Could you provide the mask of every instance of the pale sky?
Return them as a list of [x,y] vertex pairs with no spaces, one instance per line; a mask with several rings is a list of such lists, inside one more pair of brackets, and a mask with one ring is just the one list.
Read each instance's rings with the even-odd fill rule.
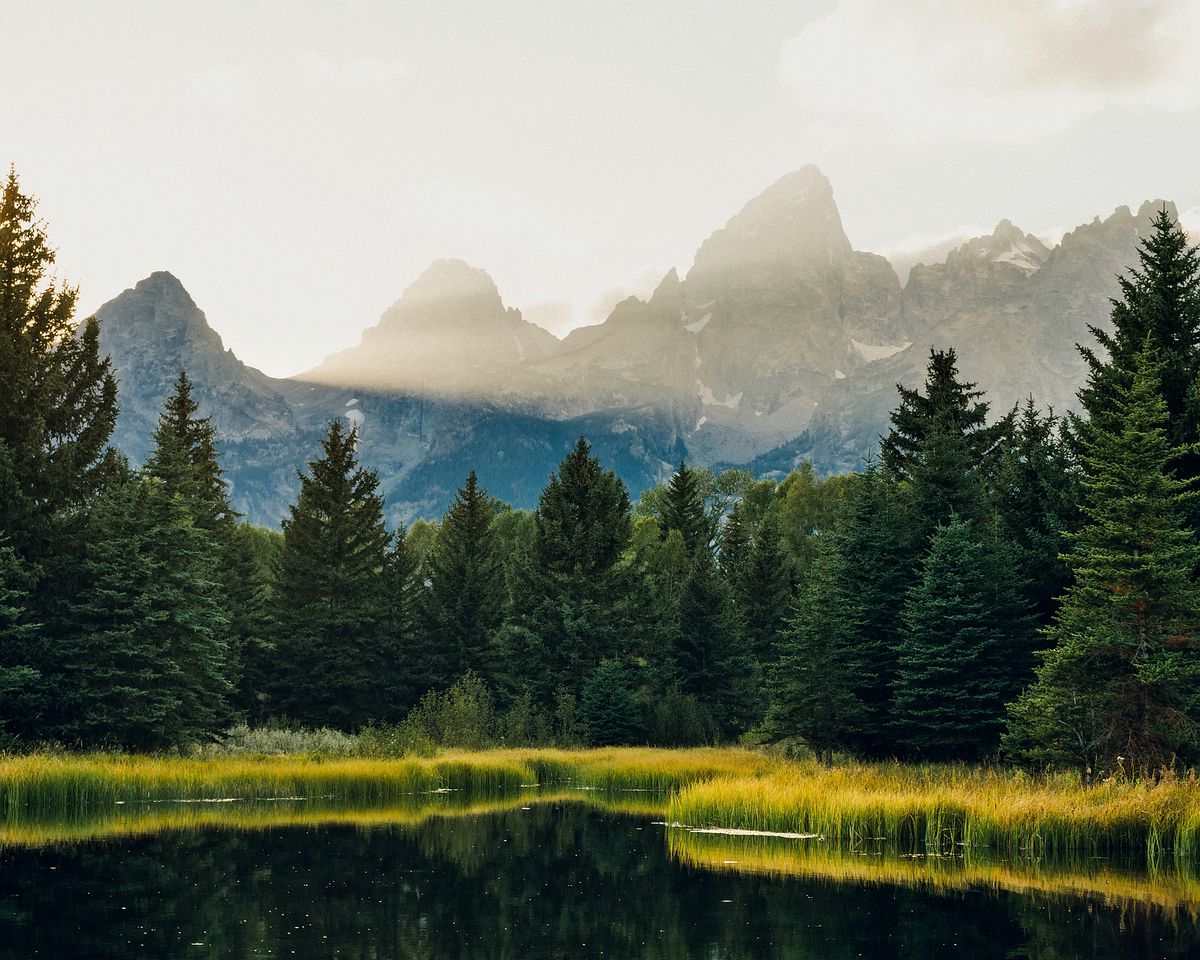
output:
[[62,276],[80,285],[82,306],[90,311],[156,269],[175,272],[238,356],[273,375],[293,374],[354,343],[432,259],[457,256],[491,272],[506,303],[539,318],[567,315],[589,323],[612,290],[639,292],[673,265],[685,272],[699,243],[772,180],[811,161],[830,176],[850,239],[859,250],[903,250],[953,233],[989,231],[1004,216],[1033,233],[1050,234],[1154,196],[1175,199],[1189,222],[1200,223],[1200,0],[667,0],[503,0],[355,3],[0,0],[0,164],[13,163],[48,221]]

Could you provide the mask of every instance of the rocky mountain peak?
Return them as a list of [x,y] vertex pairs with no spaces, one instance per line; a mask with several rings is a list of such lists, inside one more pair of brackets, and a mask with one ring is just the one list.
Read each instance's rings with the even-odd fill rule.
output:
[[809,272],[850,257],[852,249],[843,227],[830,182],[815,166],[809,165],[781,178],[748,203],[721,229],[704,242],[697,253],[687,281],[693,285],[702,285],[709,276],[738,274],[752,282],[768,277]]
[[452,305],[458,309],[471,303],[485,310],[491,309],[499,313],[503,312],[501,297],[492,278],[485,270],[474,267],[459,259],[442,259],[434,262],[405,289],[397,307],[423,308],[432,305]]

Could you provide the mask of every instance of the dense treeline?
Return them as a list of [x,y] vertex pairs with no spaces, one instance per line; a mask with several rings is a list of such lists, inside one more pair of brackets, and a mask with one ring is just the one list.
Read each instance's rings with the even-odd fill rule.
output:
[[244,525],[231,507],[212,424],[199,415],[184,372],[162,412],[150,460],[135,469],[107,446],[117,413],[117,385],[98,347],[95,320],[74,324],[75,291],[47,278],[54,259],[32,205],[10,173],[0,208],[0,720],[8,740],[158,749],[202,742],[241,720],[376,731],[410,717],[433,726],[481,724],[508,743],[560,742],[686,744],[752,739],[800,743],[819,753],[974,760],[998,755],[1033,764],[1070,764],[1093,774],[1194,763],[1200,750],[1197,639],[1200,506],[1200,260],[1165,210],[1156,220],[1095,348],[1080,348],[1089,370],[1079,413],[1061,419],[1029,402],[995,418],[981,390],[960,377],[954,350],[932,350],[922,388],[901,387],[890,430],[860,474],[819,479],[805,463],[783,479],[687,466],[636,501],[581,437],[548,479],[535,511],[517,511],[491,497],[472,472],[439,523],[388,530],[378,476],[357,462],[357,433],[336,420],[307,468],[281,534]]

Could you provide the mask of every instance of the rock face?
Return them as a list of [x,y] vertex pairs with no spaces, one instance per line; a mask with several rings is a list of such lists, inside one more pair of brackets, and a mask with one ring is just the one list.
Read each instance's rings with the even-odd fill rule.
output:
[[886,258],[854,250],[844,231],[829,181],[814,167],[806,167],[769,187],[701,245],[684,279],[671,270],[648,300],[628,298],[601,324],[572,331],[562,342],[506,306],[488,274],[457,260],[438,261],[417,279],[355,346],[292,380],[273,380],[236,360],[174,276],[155,273],[98,310],[103,348],[111,354],[122,382],[116,443],[136,461],[144,459],[158,411],[181,367],[194,380],[201,405],[220,431],[236,507],[258,522],[277,524],[296,489],[295,468],[312,458],[329,419],[340,416],[360,430],[362,459],[380,471],[392,519],[438,515],[472,467],[493,493],[517,505],[532,506],[550,471],[578,435],[584,434],[636,492],[667,475],[680,457],[708,464],[751,464],[761,471],[786,470],[805,457],[823,471],[854,469],[886,428],[897,382],[920,384],[930,347],[956,346],[962,372],[986,390],[997,414],[1030,394],[1060,411],[1071,406],[1084,372],[1074,344],[1089,341],[1088,324],[1105,325],[1117,276],[1136,260],[1136,244],[1163,200],[1080,226],[1052,249],[1005,220],[989,235],[965,241],[939,263],[913,266],[904,287]]

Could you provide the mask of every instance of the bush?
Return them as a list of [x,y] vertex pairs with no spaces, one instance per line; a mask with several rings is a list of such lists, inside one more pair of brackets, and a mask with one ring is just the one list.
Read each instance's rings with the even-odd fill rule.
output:
[[251,728],[244,723],[233,727],[215,741],[198,749],[203,756],[270,755],[301,754],[327,756],[347,756],[356,752],[356,737],[330,728],[308,729],[292,729],[276,726]]

